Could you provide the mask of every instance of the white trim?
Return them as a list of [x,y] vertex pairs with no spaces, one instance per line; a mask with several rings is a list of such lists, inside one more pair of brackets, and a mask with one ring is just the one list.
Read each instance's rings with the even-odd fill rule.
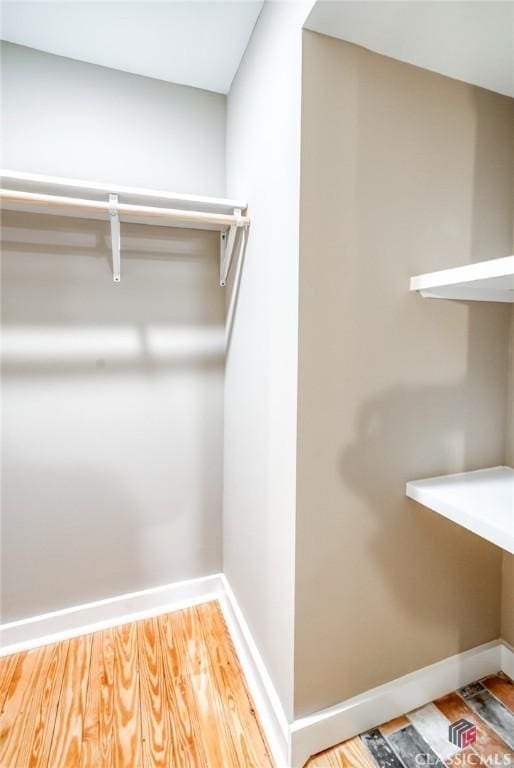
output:
[[501,643],[501,663],[499,668],[504,672],[512,679],[514,679],[514,650],[506,641],[502,640]]
[[215,574],[210,576],[173,583],[76,606],[0,625],[0,656],[3,656],[122,624],[220,598],[224,588],[221,574]]
[[66,608],[0,625],[0,657],[149,617],[169,612],[212,600],[219,600],[233,642],[261,723],[278,768],[285,768],[288,764],[289,727],[277,694],[236,599],[224,575],[219,573],[210,576],[169,584]]
[[50,194],[57,194],[59,190],[65,189],[70,192],[86,193],[90,196],[96,194],[104,197],[110,193],[114,193],[125,199],[162,200],[185,208],[203,206],[206,210],[231,213],[235,207],[246,211],[247,205],[244,201],[222,198],[184,194],[179,194],[174,192],[127,186],[116,184],[59,177],[15,171],[7,169],[0,169],[0,179],[2,183],[8,182],[13,185],[15,189],[23,188],[41,192],[45,189]]
[[220,573],[209,576],[165,585],[72,607],[33,617],[0,625],[0,657],[110,627],[169,612],[204,602],[219,600],[224,616],[261,723],[278,768],[301,768],[311,755],[386,721],[423,705],[442,695],[501,669],[514,679],[514,651],[505,641],[497,640],[453,656],[353,697],[334,706],[288,723],[277,692],[236,598],[225,576]]
[[173,583],[66,608],[0,625],[0,657],[108,628],[210,601],[219,600],[232,639],[261,723],[276,764],[277,768],[286,768],[289,764],[289,726],[274,686],[232,590],[223,574],[219,573],[210,576]]
[[221,575],[224,591],[220,601],[221,607],[245,677],[255,705],[256,710],[274,759],[277,768],[286,768],[290,764],[289,755],[290,738],[289,733],[289,725],[276,690],[235,596],[225,576]]
[[[301,768],[310,756],[331,746],[427,703],[447,693],[501,669],[506,662],[510,650],[502,641],[496,640],[440,661],[351,698],[334,706],[297,720],[290,726],[291,750],[291,768]],[[508,663],[512,664],[514,656],[511,650]]]
[[507,466],[497,466],[477,470],[410,481],[406,485],[406,495],[412,499],[510,553],[514,555],[514,512],[513,508],[514,490],[514,469]]
[[419,291],[423,297],[485,301],[514,302],[514,255],[503,257],[411,277],[410,284],[410,291]]

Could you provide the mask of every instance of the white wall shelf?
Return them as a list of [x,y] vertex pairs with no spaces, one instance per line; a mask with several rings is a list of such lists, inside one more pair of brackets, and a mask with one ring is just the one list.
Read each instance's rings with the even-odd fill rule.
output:
[[514,469],[507,467],[496,467],[475,471],[408,482],[406,488],[407,496],[507,551],[514,555]]
[[423,297],[435,298],[514,303],[514,255],[415,276],[410,279],[410,291],[419,291]]
[[120,222],[125,222],[218,231],[220,235],[220,285],[225,286],[235,248],[237,231],[248,227],[251,220],[245,215],[246,203],[230,199],[183,195],[164,191],[40,175],[0,169],[0,197],[2,209],[54,215],[110,220],[113,258],[113,281],[120,282]]

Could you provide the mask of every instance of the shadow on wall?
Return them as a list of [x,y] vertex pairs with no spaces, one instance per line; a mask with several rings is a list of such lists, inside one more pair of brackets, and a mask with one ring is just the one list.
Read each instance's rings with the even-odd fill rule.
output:
[[295,715],[306,715],[463,650],[500,636],[501,550],[404,496],[406,481],[505,463],[507,376],[510,307],[491,303],[455,302],[424,299],[407,291],[411,275],[510,254],[512,245],[512,107],[509,100],[314,33],[305,33],[302,132],[302,224],[298,487]]
[[[467,314],[466,332],[467,354],[465,378],[445,385],[407,386],[399,384],[369,400],[358,409],[355,421],[355,440],[340,452],[340,470],[344,485],[365,502],[362,508],[374,518],[366,549],[383,588],[400,613],[415,619],[417,643],[425,636],[427,657],[438,658],[431,643],[435,634],[455,634],[457,651],[474,646],[484,627],[489,627],[489,639],[498,638],[501,592],[499,577],[500,549],[405,497],[405,483],[409,480],[505,464],[508,348],[508,307],[474,302],[457,302]],[[504,148],[509,145],[510,121],[503,121],[504,136],[499,135],[499,123],[489,118],[498,106],[497,95],[481,89],[470,90],[471,108],[475,115],[475,156],[471,205],[469,250],[464,261],[478,261],[508,255],[512,228],[502,207],[490,203],[496,199],[513,200],[514,178],[505,171]],[[437,323],[443,301],[406,296],[402,310],[406,326],[409,322],[408,302],[424,302],[424,321]],[[425,349],[435,370],[442,365],[434,346]],[[447,257],[441,268],[458,264]],[[444,330],[441,326],[441,347],[445,347]]]
[[3,386],[4,408],[3,443],[2,565],[3,571],[2,620],[6,621],[221,570],[221,478],[224,347],[224,294],[218,287],[218,234],[122,224],[122,282],[114,285],[110,265],[110,235],[108,222],[8,213],[3,214]]
[[230,350],[235,319],[239,299],[240,289],[244,266],[247,246],[249,234],[248,230],[240,229],[236,235],[236,239],[234,249],[235,256],[232,263],[227,285],[227,301],[226,324],[226,355],[228,355]]
[[[351,593],[344,614],[346,623],[361,627],[362,634],[386,632],[380,649],[376,649],[376,662],[389,670],[380,683],[405,673],[404,658],[398,650],[407,639],[396,635],[398,618],[402,615],[405,629],[410,626],[409,644],[415,639],[415,653],[427,664],[448,655],[443,646],[450,640],[455,653],[499,636],[500,570],[501,550],[404,496],[406,481],[505,463],[501,448],[505,426],[500,408],[487,410],[479,417],[476,404],[495,396],[500,403],[505,396],[505,378],[498,377],[498,341],[483,334],[491,307],[468,306],[470,352],[467,379],[446,385],[404,386],[400,384],[378,394],[359,407],[354,419],[354,439],[339,452],[339,472],[352,508],[342,507],[340,524],[353,535],[337,545],[340,563],[352,560]],[[486,343],[493,350],[490,360],[482,348],[474,359],[475,345]],[[348,683],[357,693],[359,689],[348,669]],[[406,647],[406,658],[412,658],[413,650]],[[437,303],[430,302],[432,311],[437,312]],[[414,669],[421,663],[409,662]],[[397,639],[392,645],[389,633]],[[376,677],[367,687],[377,684]]]
[[[488,367],[486,358],[481,354],[476,367],[470,360],[469,379],[453,384],[410,387],[398,385],[365,402],[356,413],[353,442],[340,453],[340,470],[344,485],[366,502],[362,507],[375,518],[367,544],[371,560],[377,567],[382,583],[401,611],[418,612],[421,625],[433,626],[434,620],[443,621],[437,587],[434,582],[427,584],[427,573],[436,579],[441,589],[460,580],[461,563],[457,551],[452,558],[452,549],[458,540],[466,539],[466,558],[484,554],[484,544],[480,539],[405,497],[405,484],[409,480],[474,469],[504,462],[499,447],[504,426],[499,411],[494,423],[476,418],[476,405],[490,385],[500,398],[505,393],[502,383],[490,375],[498,366]],[[469,616],[471,606],[457,599],[446,619],[455,628],[466,626],[467,621],[459,621],[459,614]],[[470,338],[480,331],[482,311],[474,315],[474,308],[470,307]],[[462,647],[468,647],[469,638],[462,637]]]

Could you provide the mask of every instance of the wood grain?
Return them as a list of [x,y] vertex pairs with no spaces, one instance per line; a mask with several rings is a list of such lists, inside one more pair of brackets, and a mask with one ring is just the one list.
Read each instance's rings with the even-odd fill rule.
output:
[[69,649],[69,640],[52,646],[52,656],[50,665],[36,716],[32,741],[30,745],[30,755],[28,763],[30,768],[47,768],[59,703]]
[[[401,763],[393,751],[390,745],[382,733],[381,729],[375,728],[361,735],[362,740],[380,768],[403,768]],[[390,733],[394,733],[400,729],[395,729]],[[409,724],[407,720],[407,726]]]
[[26,679],[28,702],[18,710],[15,721],[9,731],[9,737],[0,749],[0,765],[15,765],[19,768],[25,768],[30,765],[33,755],[33,745],[38,743],[41,730],[41,708],[47,694],[49,676],[52,670],[54,657],[56,653],[56,646],[48,646],[40,649],[37,662],[32,680]]
[[434,704],[430,703],[409,713],[408,718],[416,729],[439,757],[446,763],[460,749],[449,740],[449,734],[450,722]]
[[167,693],[164,681],[164,670],[158,623],[156,619],[152,619],[137,623],[140,678],[143,749],[143,765],[155,768],[166,768],[174,763],[172,734],[167,709]]
[[102,632],[95,633],[93,637],[88,689],[84,722],[80,768],[110,768],[112,761],[112,748],[114,679],[114,629],[108,629]]
[[339,758],[339,753],[337,749],[333,748],[317,754],[308,762],[308,768],[341,768],[342,764],[341,760]]
[[214,603],[100,632],[2,659],[0,665],[0,768],[253,768],[272,768],[272,762],[236,655],[218,605]]
[[481,681],[484,686],[512,712],[514,712],[514,683],[505,675],[497,675],[491,676],[482,680]]
[[447,718],[451,723],[463,718],[477,726],[477,738],[474,748],[479,755],[490,762],[510,752],[507,745],[463,700],[457,693],[452,693],[434,702],[437,707]]
[[25,656],[25,652],[20,654],[12,655],[0,658],[0,713],[3,709],[5,700],[17,665],[21,658]]
[[0,733],[0,766],[15,765],[18,761],[19,746],[23,743],[23,734],[28,721],[34,717],[32,713],[34,698],[39,695],[39,689],[44,679],[42,675],[46,655],[44,647],[29,652],[19,661],[9,687],[2,714],[2,727]]
[[466,703],[494,730],[511,749],[514,749],[514,715],[497,699],[493,696],[484,688],[483,690],[466,699]]
[[181,645],[181,654],[188,666],[188,678],[194,694],[203,750],[206,756],[208,766],[227,766],[238,765],[234,739],[227,722],[220,694],[211,675],[211,667],[208,652],[199,623],[198,615],[194,609],[188,609],[175,614],[170,614],[170,620]]
[[170,614],[158,617],[158,623],[162,652],[168,714],[171,728],[174,763],[179,766],[208,768],[207,758],[203,747],[201,727],[195,693],[190,682],[190,671],[179,622],[172,622]]
[[408,766],[416,766],[420,764],[420,754],[423,761],[421,764],[433,766],[436,768],[444,768],[444,765],[414,726],[410,725],[389,735],[388,739],[401,761]]
[[142,760],[141,712],[139,690],[139,670],[137,640],[137,628],[135,623],[115,628],[115,652],[113,704],[113,758],[112,763],[115,768],[141,768]]
[[[0,768],[183,768],[270,768],[273,764],[244,677],[218,604],[212,603],[0,659]],[[433,756],[433,765],[442,765],[430,750],[438,744],[441,753],[442,717],[432,717],[433,704],[396,719],[315,756],[309,762],[310,768],[371,768],[396,766],[400,756],[406,766],[420,747]],[[434,703],[438,710],[450,723],[463,717],[477,726],[477,744],[445,761],[447,766],[457,766],[465,755],[479,755],[484,762],[493,758],[508,761],[510,751],[506,742],[511,733],[512,683],[503,673],[488,677]],[[376,749],[377,739],[394,744],[397,751]],[[501,730],[507,739],[502,739],[494,729]],[[427,737],[424,742],[416,725]]]
[[[311,758],[305,768],[355,768],[360,767],[381,768],[414,768],[418,753],[426,754],[425,763],[433,766],[457,768],[467,765],[514,765],[514,757],[507,742],[510,738],[514,738],[514,728],[511,729],[511,714],[513,683],[504,673],[499,673],[469,685],[432,703],[382,724],[358,737],[365,746],[365,752],[359,751],[357,736]],[[460,751],[451,744],[448,737],[449,725],[462,717],[477,726],[477,742],[471,747]],[[502,739],[494,729],[501,731],[506,738]],[[487,725],[486,716],[494,727]]]
[[360,737],[355,737],[340,745],[337,749],[342,768],[376,768],[376,764],[371,757]]
[[310,760],[307,764],[309,768],[377,768],[377,763],[373,760],[360,738],[361,737],[355,737],[329,750],[319,753]]
[[83,726],[92,643],[92,635],[81,636],[70,641],[64,673],[57,717],[55,723],[49,759],[49,765],[61,768],[76,768],[80,763]]
[[195,609],[211,662],[210,667],[212,676],[217,688],[223,692],[221,699],[224,715],[234,736],[234,740],[239,763],[247,768],[265,768],[272,765],[270,753],[267,747],[265,738],[258,722],[253,704],[227,628],[220,611],[212,611],[205,603]]
[[393,732],[409,725],[409,721],[408,716],[402,715],[379,726],[380,732],[385,736]]

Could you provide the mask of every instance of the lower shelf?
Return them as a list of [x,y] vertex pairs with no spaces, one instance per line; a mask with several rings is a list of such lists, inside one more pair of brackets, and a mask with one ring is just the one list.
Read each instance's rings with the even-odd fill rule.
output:
[[406,488],[407,496],[514,555],[514,469],[507,467],[495,467],[475,471],[408,482]]

